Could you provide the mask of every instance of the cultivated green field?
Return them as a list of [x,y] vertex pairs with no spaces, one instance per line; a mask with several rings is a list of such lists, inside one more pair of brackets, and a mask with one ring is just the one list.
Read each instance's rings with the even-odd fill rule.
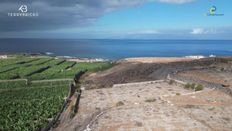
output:
[[39,56],[35,57],[27,56],[15,56],[10,58],[4,59],[0,59],[0,130],[20,130],[24,131],[39,130],[45,127],[48,123],[48,119],[54,117],[60,109],[64,101],[64,99],[68,94],[69,86],[75,74],[82,70],[88,70],[89,72],[93,72],[103,70],[112,67],[112,64],[108,62],[86,63],[79,63],[67,61],[63,59],[59,59],[50,57]]

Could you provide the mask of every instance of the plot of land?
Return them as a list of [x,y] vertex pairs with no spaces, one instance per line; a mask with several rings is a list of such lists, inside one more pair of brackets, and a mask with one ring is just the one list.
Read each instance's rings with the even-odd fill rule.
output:
[[[136,130],[218,130],[232,131],[232,97],[226,94],[231,94],[231,74],[232,68],[231,63],[231,59],[211,58],[207,58],[198,60],[184,59],[167,59],[162,62],[162,59],[153,59],[146,61],[120,61],[117,65],[110,69],[102,72],[92,73],[112,67],[112,63],[108,62],[86,63],[87,62],[78,63],[61,59],[49,57],[24,57],[20,56],[0,60],[0,100],[2,104],[0,106],[0,130],[38,130],[47,125],[48,119],[54,117],[59,110],[65,96],[67,96],[67,90],[73,78],[74,74],[81,70],[88,69],[90,75],[83,80],[82,87],[83,88],[92,90],[84,90],[81,97],[78,114],[73,114],[73,109],[76,99],[76,94],[71,98],[71,102],[61,115],[58,127],[54,127],[54,130],[62,131],[66,130],[70,131],[74,130],[97,131]],[[193,82],[200,82],[196,85],[208,85],[202,91],[196,92],[190,88],[185,90],[183,83],[191,83]],[[178,80],[179,83],[175,82],[171,82],[166,78]]]
[[219,91],[210,89],[204,89],[203,91],[195,92],[191,90],[184,89],[182,84],[175,83],[171,85],[167,82],[163,81],[155,81],[151,82],[146,82],[125,84],[115,85],[111,88],[105,89],[84,90],[82,95],[79,112],[72,120],[65,124],[60,125],[60,127],[54,130],[80,130],[107,131],[130,130],[196,130],[223,130],[230,131],[232,128],[231,119],[232,121],[232,101],[231,97]]
[[189,77],[195,79],[199,79],[205,81],[214,83],[221,84],[225,86],[232,87],[232,73],[230,72],[222,72],[215,70],[211,70],[207,69],[209,70],[201,70],[185,71],[178,74],[185,77]]
[[64,99],[68,94],[69,85],[73,82],[73,78],[75,74],[82,70],[87,70],[91,72],[102,70],[108,68],[112,66],[112,64],[108,62],[86,63],[87,62],[79,63],[67,61],[63,59],[59,59],[51,57],[41,56],[35,57],[15,56],[9,58],[0,60],[0,126],[0,130],[40,130],[45,127],[46,127],[50,119],[57,115],[65,99]]
[[0,80],[15,79],[20,79],[24,78],[32,80],[54,79],[57,78],[73,78],[74,75],[81,70],[85,70],[86,69],[89,71],[97,71],[106,69],[112,66],[112,64],[108,62],[96,62],[92,63],[86,62],[79,63],[63,60],[65,59],[58,59],[50,57],[13,57],[11,58],[5,59],[0,61]]
[[137,58],[129,58],[123,59],[127,62],[133,62],[148,63],[165,63],[174,62],[189,61],[195,60],[201,58],[201,57],[190,58],[189,56],[189,58],[185,57],[141,57]]

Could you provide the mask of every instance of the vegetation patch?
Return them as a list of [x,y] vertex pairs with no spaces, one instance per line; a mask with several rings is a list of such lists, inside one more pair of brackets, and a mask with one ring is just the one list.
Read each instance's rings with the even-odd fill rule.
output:
[[54,79],[67,78],[71,78],[78,72],[82,70],[87,70],[90,72],[94,72],[104,70],[112,67],[113,65],[112,63],[108,62],[91,62],[93,63],[85,62],[79,63],[63,60],[65,59],[57,59],[50,57],[41,57],[37,58],[37,57],[33,58],[29,57],[15,57],[17,58],[5,59],[0,61],[0,80],[17,79],[26,79],[35,80]]
[[30,74],[24,75],[26,76],[30,76],[37,73],[40,73],[50,68],[50,66],[46,66],[48,67],[43,67],[39,69],[29,73]]
[[141,127],[143,126],[142,122],[136,121],[135,124],[136,126]]
[[210,110],[211,111],[215,109],[215,107],[212,107],[207,110]]
[[203,85],[199,84],[195,87],[195,91],[200,91],[204,89]]
[[59,62],[55,65],[59,65],[65,62],[65,60],[63,60]]
[[[33,131],[40,130],[45,127],[46,127],[49,121],[56,116],[64,102],[65,97],[68,95],[68,91],[71,83],[75,74],[82,70],[87,70],[91,72],[107,69],[113,66],[113,64],[109,62],[83,63],[78,63],[50,57],[41,57],[21,56],[15,56],[11,58],[0,60],[0,127],[0,131],[4,130],[15,131],[13,130]],[[120,102],[116,104],[119,106],[124,105],[124,103]]]
[[184,88],[187,89],[191,89],[195,91],[200,91],[204,89],[204,86],[200,84],[190,83],[186,83],[188,84],[184,85]]
[[73,64],[69,66],[68,66],[64,69],[67,70],[71,68],[75,65],[76,65],[76,62],[73,62]]
[[4,69],[0,71],[0,73],[4,73],[15,69],[18,67],[9,67],[8,69]]
[[157,100],[154,98],[149,99],[145,100],[145,102],[155,102]]
[[169,80],[168,84],[171,85],[173,85],[175,82],[175,80]]
[[48,121],[48,118],[51,118],[55,116],[58,112],[63,104],[64,98],[68,93],[68,85],[63,85],[61,86],[39,87],[27,88],[27,87],[15,90],[10,90],[2,92],[0,92],[0,111],[1,109],[0,116],[0,130],[40,130],[47,125]]
[[27,81],[25,80],[16,80],[14,81],[0,81],[0,89],[11,89],[19,87],[26,87],[27,85]]
[[185,105],[182,107],[187,108],[200,108],[198,106],[194,105]]
[[231,120],[229,117],[222,117],[222,119],[228,122]]
[[121,101],[120,101],[116,103],[117,108],[119,106],[123,106],[125,104]]

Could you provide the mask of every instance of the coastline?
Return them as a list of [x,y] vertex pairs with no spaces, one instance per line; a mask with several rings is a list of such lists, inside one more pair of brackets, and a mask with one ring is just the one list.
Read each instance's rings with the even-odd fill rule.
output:
[[40,57],[44,56],[47,57],[51,57],[64,59],[68,61],[81,62],[99,62],[112,61],[116,61],[120,62],[124,61],[129,62],[133,62],[150,63],[165,63],[170,62],[185,61],[189,61],[203,58],[212,57],[210,56],[203,56],[199,55],[195,56],[189,56],[171,57],[159,57],[155,56],[147,57],[131,57],[119,59],[114,60],[101,58],[90,58],[84,57],[66,56],[58,56],[51,53],[45,52],[47,53],[25,53],[13,54],[3,53],[5,54],[0,54],[0,59],[5,59],[10,58],[16,56],[23,56]]
[[0,60],[2,59],[15,58],[13,57],[23,56],[38,57],[52,57],[56,59],[64,59],[68,61],[79,62],[103,62],[112,61],[112,60],[100,58],[83,58],[79,57],[65,56],[56,56],[53,54],[36,53],[27,53],[13,54],[9,54],[5,53],[7,54],[0,54]]
[[204,58],[208,58],[207,57],[201,56],[190,56],[188,57],[141,57],[127,58],[123,59],[124,61],[129,62],[147,63],[165,63],[176,62],[189,61],[196,60]]
[[110,60],[98,58],[64,58],[68,61],[79,62],[91,62],[89,63],[94,62],[105,62]]
[[3,53],[5,54],[0,54],[0,60],[5,59],[11,58],[24,56],[35,57],[49,57],[57,59],[63,59],[68,61],[77,62],[87,62],[91,63],[96,62],[106,62],[125,63],[163,63],[182,62],[189,62],[195,60],[205,59],[210,58],[231,58],[232,56],[218,56],[212,55],[206,56],[200,55],[186,56],[174,57],[176,56],[170,57],[159,57],[155,56],[149,57],[131,57],[119,59],[114,60],[114,59],[95,58],[80,57],[70,56],[57,56],[53,54],[39,53],[25,53],[13,54]]

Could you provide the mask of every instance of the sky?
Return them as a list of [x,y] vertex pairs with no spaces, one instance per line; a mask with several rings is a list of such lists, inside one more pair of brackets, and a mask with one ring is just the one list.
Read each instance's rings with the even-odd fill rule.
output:
[[[67,0],[2,0],[0,2],[0,38],[72,38],[95,39],[232,39],[232,0]],[[23,13],[38,14],[35,16],[13,16],[17,13]],[[25,4],[27,9],[25,10]]]

